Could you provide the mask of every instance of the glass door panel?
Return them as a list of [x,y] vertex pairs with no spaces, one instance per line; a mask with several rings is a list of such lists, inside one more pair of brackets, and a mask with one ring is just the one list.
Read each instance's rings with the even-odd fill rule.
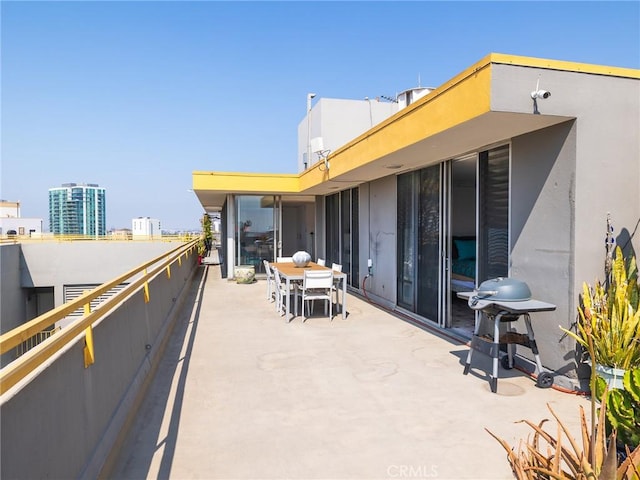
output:
[[414,192],[414,173],[409,173],[398,176],[397,195],[397,232],[398,238],[397,249],[398,253],[397,266],[397,305],[412,311],[414,310],[414,300],[415,294],[414,290],[415,274],[414,267],[415,263],[414,252],[416,232]]
[[432,321],[442,323],[440,319],[441,310],[440,305],[441,275],[442,264],[441,259],[441,226],[440,219],[441,211],[440,186],[441,165],[435,166],[398,176],[397,228],[398,236],[398,259],[397,302],[399,306],[419,314]]
[[325,197],[325,215],[326,237],[326,257],[325,261],[329,265],[332,263],[340,263],[340,194],[338,193]]
[[359,289],[359,209],[359,188],[356,188],[351,189],[351,247],[349,284]]
[[440,234],[441,225],[440,220],[440,165],[423,169],[419,172],[418,225],[417,238],[418,242],[417,257],[418,270],[417,281],[418,288],[417,293],[417,313],[433,321],[439,321],[439,313],[441,257]]

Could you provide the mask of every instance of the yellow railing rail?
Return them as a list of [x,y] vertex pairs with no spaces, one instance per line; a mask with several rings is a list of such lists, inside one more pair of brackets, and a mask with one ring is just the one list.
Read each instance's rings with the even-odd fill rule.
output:
[[135,242],[139,241],[168,242],[177,241],[186,242],[200,237],[200,234],[176,234],[157,236],[147,236],[139,235],[133,236],[129,234],[112,234],[99,236],[91,235],[57,235],[45,233],[37,235],[0,235],[0,244],[7,244],[26,242],[62,242],[85,241],[130,241]]
[[[73,300],[54,309],[0,336],[0,355],[5,353],[63,318],[118,285],[143,272],[141,276],[130,283],[122,290],[102,303],[94,311],[70,324],[0,370],[0,395],[5,392],[32,372],[89,327],[105,315],[109,310],[142,286],[148,284],[149,280],[168,268],[175,262],[181,263],[183,254],[188,256],[197,249],[197,239],[169,251],[90,291]],[[144,271],[155,265],[151,271]]]

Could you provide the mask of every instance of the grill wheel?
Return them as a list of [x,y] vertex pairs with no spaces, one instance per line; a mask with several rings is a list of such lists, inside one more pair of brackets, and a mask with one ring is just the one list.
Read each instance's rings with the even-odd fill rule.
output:
[[552,386],[554,381],[553,376],[551,373],[547,372],[540,372],[537,378],[536,385],[540,388],[548,388]]

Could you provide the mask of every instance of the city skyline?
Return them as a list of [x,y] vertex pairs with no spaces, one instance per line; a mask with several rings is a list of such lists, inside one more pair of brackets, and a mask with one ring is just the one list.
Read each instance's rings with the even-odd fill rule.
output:
[[23,216],[47,218],[47,192],[49,187],[71,182],[99,184],[108,190],[106,228],[130,228],[132,217],[157,217],[167,230],[197,229],[203,210],[190,188],[194,170],[287,173],[296,172],[297,128],[306,113],[306,94],[313,91],[320,98],[394,97],[399,92],[415,86],[439,86],[491,52],[633,68],[640,68],[640,3],[634,2],[279,2],[2,2],[2,172],[0,198],[20,202]]

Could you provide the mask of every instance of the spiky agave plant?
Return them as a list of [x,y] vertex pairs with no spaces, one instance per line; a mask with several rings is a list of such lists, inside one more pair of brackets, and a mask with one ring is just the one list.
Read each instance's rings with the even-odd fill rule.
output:
[[[555,436],[544,429],[547,418],[536,424],[528,420],[521,420],[533,429],[533,437],[528,437],[526,441],[521,440],[517,450],[487,429],[487,432],[499,442],[507,452],[508,460],[517,479],[535,480],[542,479],[609,480],[628,480],[640,478],[640,446],[631,451],[627,446],[625,460],[618,465],[616,446],[616,431],[607,437],[606,430],[607,392],[606,387],[602,397],[601,407],[597,415],[595,395],[591,397],[591,427],[587,422],[583,407],[579,406],[581,441],[574,439],[566,426],[549,405],[546,405],[558,424]],[[596,391],[596,375],[592,368],[591,378],[592,392]],[[593,342],[588,340],[587,345],[589,351],[593,354]]]
[[557,424],[557,431],[555,436],[544,429],[545,419],[536,424],[528,420],[521,420],[533,429],[534,434],[525,441],[521,440],[517,450],[513,448],[504,440],[487,430],[506,450],[509,462],[516,478],[533,480],[544,479],[568,479],[583,480],[592,479],[640,479],[640,446],[632,451],[627,448],[627,458],[618,466],[615,433],[607,438],[605,432],[605,407],[601,408],[596,426],[595,437],[591,433],[586,418],[584,410],[580,405],[581,441],[574,440],[567,427],[549,405],[547,405]]

